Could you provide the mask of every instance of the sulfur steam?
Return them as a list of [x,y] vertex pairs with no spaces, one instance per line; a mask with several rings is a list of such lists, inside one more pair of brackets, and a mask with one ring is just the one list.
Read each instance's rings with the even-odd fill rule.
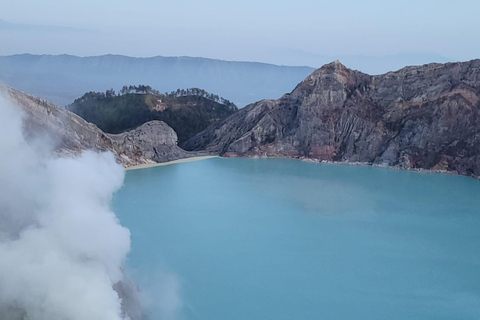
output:
[[125,290],[125,284],[122,264],[130,248],[130,231],[120,225],[115,215],[109,208],[112,194],[123,185],[124,169],[116,163],[112,154],[86,152],[76,158],[53,158],[48,156],[49,146],[41,142],[41,138],[26,142],[22,133],[22,116],[19,110],[2,99],[0,103],[0,320],[118,320],[131,318],[122,309],[122,299],[119,295],[119,286]]

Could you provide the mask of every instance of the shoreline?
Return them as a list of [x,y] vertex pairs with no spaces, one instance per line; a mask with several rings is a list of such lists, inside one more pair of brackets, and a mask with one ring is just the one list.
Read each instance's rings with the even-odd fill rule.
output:
[[422,174],[441,174],[472,178],[476,180],[480,180],[480,177],[463,175],[456,172],[445,170],[414,168],[403,168],[395,166],[386,166],[365,162],[332,161],[309,158],[279,157],[257,156],[248,156],[244,157],[232,156],[225,157],[217,156],[198,156],[196,157],[185,158],[161,163],[149,163],[141,164],[125,168],[126,171],[143,169],[174,164],[198,161],[214,158],[220,158],[259,159],[287,159],[313,163],[317,163],[331,165],[360,166],[370,167],[374,168],[410,172],[414,172]]
[[219,156],[199,156],[195,157],[192,157],[174,160],[160,163],[146,163],[132,166],[128,167],[125,168],[126,171],[143,169],[161,166],[165,166],[174,164],[190,162],[199,161],[214,158],[219,158]]
[[236,156],[230,156],[221,158],[232,158],[255,159],[288,159],[311,163],[316,163],[330,165],[358,166],[363,167],[367,167],[390,170],[410,172],[423,174],[444,175],[450,175],[469,178],[473,178],[475,180],[480,181],[480,176],[471,176],[460,174],[458,172],[439,169],[408,168],[404,168],[397,166],[386,166],[384,165],[366,162],[358,162],[338,161],[322,160],[313,158],[295,157],[284,157],[254,156],[246,156],[242,157]]

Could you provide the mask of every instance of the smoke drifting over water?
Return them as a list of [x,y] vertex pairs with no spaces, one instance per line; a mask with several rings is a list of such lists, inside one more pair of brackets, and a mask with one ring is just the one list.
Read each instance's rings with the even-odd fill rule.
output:
[[27,144],[22,133],[22,116],[19,109],[12,106],[5,100],[0,98],[0,320],[53,320],[57,319],[80,320],[110,320],[131,319],[122,313],[122,301],[118,293],[118,283],[124,280],[122,264],[130,248],[130,231],[120,226],[115,215],[108,207],[113,193],[122,186],[124,175],[124,169],[115,162],[113,155],[108,153],[99,154],[88,152],[77,158],[57,159],[41,155],[49,152],[35,152],[49,147],[37,141],[32,145]]

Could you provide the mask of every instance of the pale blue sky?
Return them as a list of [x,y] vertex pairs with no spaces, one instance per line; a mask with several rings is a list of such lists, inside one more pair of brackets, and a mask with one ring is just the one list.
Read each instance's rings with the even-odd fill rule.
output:
[[66,29],[36,28],[0,27],[1,55],[20,53],[74,54],[83,56],[112,53],[134,56],[198,56],[231,60],[248,60],[295,65],[311,65],[315,63],[315,57],[374,56],[394,55],[403,52],[432,53],[455,60],[466,60],[480,57],[480,36],[480,0],[414,0],[394,1],[366,0],[362,1],[350,0],[324,1],[302,0],[291,1],[215,0],[196,1],[190,0],[139,0],[135,1],[119,0],[85,0],[81,1],[49,0],[1,0],[0,18],[10,23],[21,24],[59,26],[90,30],[86,31],[74,31]]

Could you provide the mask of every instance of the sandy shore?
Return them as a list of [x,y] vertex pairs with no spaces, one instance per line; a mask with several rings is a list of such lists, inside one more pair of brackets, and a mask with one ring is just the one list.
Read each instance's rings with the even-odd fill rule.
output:
[[220,156],[200,156],[196,157],[193,157],[181,159],[176,160],[167,162],[159,163],[150,163],[137,165],[125,168],[125,170],[135,170],[148,168],[160,166],[164,166],[173,164],[189,162],[198,161],[213,158],[217,158]]

